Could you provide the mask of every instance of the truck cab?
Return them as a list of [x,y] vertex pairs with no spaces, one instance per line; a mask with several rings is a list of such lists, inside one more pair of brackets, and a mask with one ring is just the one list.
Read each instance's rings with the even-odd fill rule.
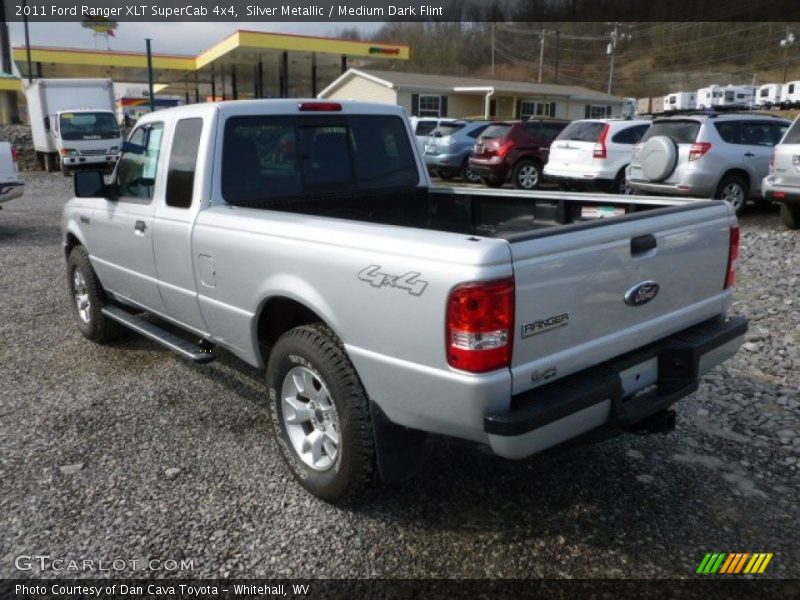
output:
[[100,168],[114,165],[118,158],[122,143],[121,132],[114,112],[106,110],[81,109],[57,111],[54,119],[50,120],[49,133],[52,137],[60,160],[61,169],[64,174],[77,167],[89,167]]

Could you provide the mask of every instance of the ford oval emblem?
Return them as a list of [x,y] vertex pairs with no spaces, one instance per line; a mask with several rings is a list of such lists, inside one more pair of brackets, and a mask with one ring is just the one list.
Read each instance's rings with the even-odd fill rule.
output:
[[640,306],[646,304],[655,298],[659,291],[659,284],[654,281],[645,281],[637,284],[625,293],[624,302],[631,306]]

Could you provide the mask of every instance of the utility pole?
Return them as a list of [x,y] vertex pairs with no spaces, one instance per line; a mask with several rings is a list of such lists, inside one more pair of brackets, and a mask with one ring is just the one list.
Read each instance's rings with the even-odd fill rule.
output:
[[620,34],[619,31],[619,23],[615,22],[614,25],[614,30],[608,34],[610,39],[610,40],[607,46],[607,54],[610,55],[610,61],[609,76],[607,92],[608,94],[612,93],[616,51],[618,41],[622,40],[625,41],[630,40],[632,36],[626,33]]
[[540,40],[539,68],[538,71],[538,82],[540,83],[542,82],[543,64],[544,59],[545,39],[545,31],[544,27],[541,31]]
[[29,85],[32,81],[32,65],[31,52],[27,11],[27,0],[23,0],[23,12],[24,30],[27,59],[28,81]]
[[787,82],[788,51],[789,47],[793,46],[795,42],[795,36],[790,30],[789,26],[787,26],[785,35],[784,39],[780,41],[780,46],[784,48],[783,59],[783,83]]
[[491,73],[493,79],[495,76],[495,24],[493,21],[491,24]]
[[556,84],[558,83],[559,69],[560,47],[560,30],[556,30],[556,37],[555,60],[555,75],[554,79]]

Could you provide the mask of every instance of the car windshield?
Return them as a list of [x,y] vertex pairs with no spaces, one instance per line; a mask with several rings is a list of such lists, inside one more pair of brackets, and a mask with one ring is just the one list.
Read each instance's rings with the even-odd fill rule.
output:
[[429,136],[436,137],[445,137],[449,136],[465,127],[468,124],[464,122],[454,122],[452,123],[442,124],[431,132]]
[[655,136],[666,136],[678,144],[691,144],[695,142],[701,127],[701,123],[693,120],[665,120],[661,121],[654,121],[642,140],[643,142]]
[[511,124],[494,124],[487,127],[485,131],[481,134],[480,139],[493,139],[502,137],[506,136],[509,132],[511,128]]
[[60,115],[59,125],[61,139],[70,141],[81,140],[111,139],[120,137],[120,132],[114,114],[109,112],[79,112],[74,113],[64,113]]
[[603,129],[605,124],[601,122],[584,122],[576,121],[569,124],[556,138],[556,140],[571,141],[596,142],[600,135]]

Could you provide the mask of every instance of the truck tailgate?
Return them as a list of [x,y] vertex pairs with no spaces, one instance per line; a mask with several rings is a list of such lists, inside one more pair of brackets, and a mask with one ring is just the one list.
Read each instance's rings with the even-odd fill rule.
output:
[[[724,312],[731,291],[723,291],[727,268],[730,228],[736,223],[728,206],[722,203],[700,202],[687,206],[653,210],[611,220],[602,220],[507,237],[511,250],[516,287],[515,330],[512,364],[513,393],[518,394],[640,347]],[[637,302],[633,297],[639,289],[643,291]],[[654,289],[653,282],[658,286],[657,293],[648,300]]]

